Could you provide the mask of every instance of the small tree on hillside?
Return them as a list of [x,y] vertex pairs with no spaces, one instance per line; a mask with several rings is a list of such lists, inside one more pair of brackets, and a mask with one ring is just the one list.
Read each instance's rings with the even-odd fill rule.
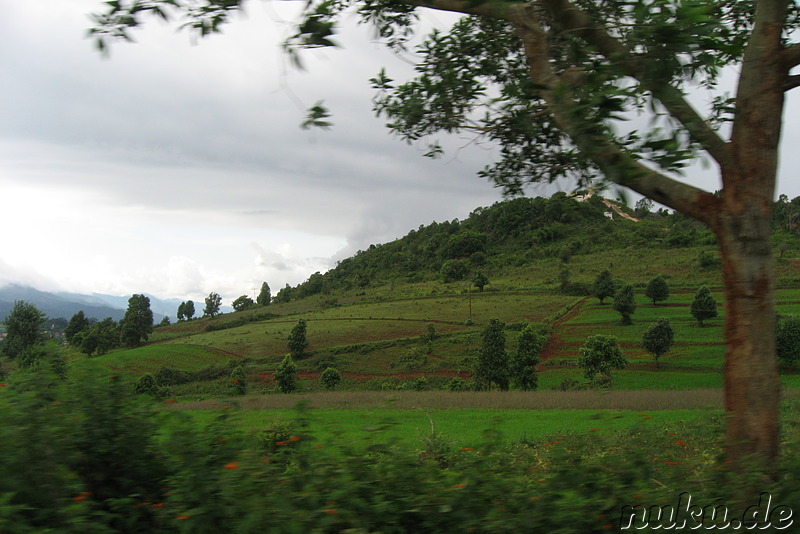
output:
[[82,309],[73,315],[64,331],[66,342],[72,345],[75,337],[78,333],[84,331],[89,328],[90,324]]
[[121,340],[124,345],[133,347],[141,344],[146,341],[154,329],[153,320],[153,313],[150,307],[150,298],[142,294],[135,294],[129,299],[127,310],[121,322]]
[[699,288],[691,305],[691,314],[698,322],[700,327],[704,326],[704,321],[718,316],[717,311],[716,302],[707,286],[705,285]]
[[213,292],[208,295],[205,299],[205,304],[204,315],[213,318],[219,314],[222,300],[219,294]]
[[603,303],[604,299],[613,296],[615,292],[615,285],[609,270],[604,270],[599,273],[592,286],[592,295],[599,299],[601,306]]
[[247,391],[246,375],[242,366],[238,364],[232,371],[230,375],[229,392],[232,395],[245,395]]
[[299,319],[297,324],[292,329],[288,339],[288,348],[293,358],[301,358],[309,344],[306,336],[307,328],[306,319]]
[[645,290],[645,294],[653,303],[655,305],[659,302],[667,300],[670,294],[670,289],[666,280],[662,275],[651,279]]
[[186,302],[181,302],[178,306],[176,314],[177,319],[179,322],[185,320],[185,312]]
[[480,352],[475,370],[475,379],[476,389],[490,389],[492,384],[496,384],[501,390],[508,390],[510,374],[508,356],[505,346],[504,324],[496,319],[491,319],[489,324],[483,332],[483,345]]
[[776,336],[776,351],[778,359],[783,363],[789,365],[793,365],[800,362],[800,317],[792,316],[793,317],[780,318],[777,323]]
[[247,309],[251,307],[255,304],[253,300],[249,296],[243,295],[233,301],[232,306],[235,311],[242,311]]
[[624,369],[628,363],[623,355],[615,337],[604,335],[594,335],[589,337],[584,345],[579,349],[580,355],[578,360],[578,364],[584,371],[584,377],[591,381],[596,381],[598,377],[610,384],[611,382],[611,371]]
[[484,288],[489,282],[488,278],[482,271],[478,271],[474,274],[472,282],[474,286],[478,288],[481,293]]
[[287,354],[273,375],[281,392],[286,393],[290,393],[296,389],[296,385],[298,373],[297,366],[290,355]]
[[337,369],[332,367],[328,367],[320,374],[320,379],[324,386],[328,390],[334,390],[341,380],[341,374]]
[[668,318],[661,318],[648,328],[643,335],[642,342],[642,347],[653,355],[656,363],[656,367],[659,368],[659,358],[670,349],[674,342],[674,331],[671,326]]
[[271,300],[271,291],[269,285],[265,280],[262,284],[259,294],[256,299],[256,301],[259,305],[266,306],[270,304]]
[[622,315],[622,325],[628,325],[632,324],[631,316],[632,316],[636,309],[633,286],[629,284],[626,284],[618,291],[614,297],[613,309]]
[[536,390],[538,386],[538,378],[535,367],[539,362],[539,356],[545,344],[546,340],[542,335],[538,333],[529,325],[520,332],[517,350],[514,354],[511,363],[511,374],[513,385],[517,388],[523,390]]
[[184,312],[184,314],[187,320],[191,320],[194,317],[195,313],[195,306],[193,301],[192,300],[188,300],[185,305]]
[[47,317],[35,305],[22,301],[16,301],[11,311],[5,320],[7,336],[3,348],[3,353],[11,359],[17,358],[20,354],[29,349],[44,342],[43,325]]
[[75,337],[75,342],[80,344],[80,350],[88,356],[92,356],[93,354],[102,355],[119,345],[119,330],[116,322],[109,317],[93,324],[86,330]]

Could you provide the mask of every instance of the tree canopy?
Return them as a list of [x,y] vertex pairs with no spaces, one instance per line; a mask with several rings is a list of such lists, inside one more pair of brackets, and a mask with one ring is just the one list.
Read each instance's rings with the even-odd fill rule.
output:
[[5,320],[7,337],[2,352],[11,359],[18,358],[26,351],[44,342],[45,337],[42,329],[47,316],[34,305],[24,301],[16,301],[11,311]]
[[[726,317],[726,443],[731,461],[756,453],[768,467],[778,455],[778,403],[780,391],[775,353],[774,275],[769,240],[785,94],[800,85],[800,76],[790,73],[800,62],[800,3],[792,0],[539,0],[534,2],[469,0],[309,0],[285,50],[299,62],[299,49],[333,46],[338,21],[353,14],[376,27],[376,33],[390,48],[404,49],[416,34],[419,8],[467,14],[447,30],[436,29],[419,45],[415,79],[397,82],[384,70],[371,79],[376,90],[375,111],[388,120],[387,126],[402,139],[427,142],[432,158],[443,152],[436,136],[457,132],[498,145],[500,157],[480,173],[510,194],[523,192],[527,183],[571,179],[581,185],[601,178],[621,185],[705,223],[714,233],[721,249],[728,310]],[[245,0],[114,0],[105,4],[105,13],[95,15],[94,35],[103,49],[111,38],[131,39],[130,29],[139,25],[145,15],[185,18],[183,26],[202,36],[219,31]],[[718,166],[722,185],[718,193],[703,190],[682,177],[681,172],[700,155]],[[320,104],[312,107],[303,126],[329,126],[328,113]],[[737,76],[734,98],[720,88],[721,72],[730,65]],[[708,89],[710,105],[700,110],[690,103],[689,92]],[[644,130],[624,121],[639,114],[650,119]]]
[[136,346],[147,340],[154,328],[153,321],[153,313],[150,307],[150,298],[142,294],[135,294],[128,300],[128,307],[124,316],[121,322],[121,330],[120,334],[122,343],[129,346]]

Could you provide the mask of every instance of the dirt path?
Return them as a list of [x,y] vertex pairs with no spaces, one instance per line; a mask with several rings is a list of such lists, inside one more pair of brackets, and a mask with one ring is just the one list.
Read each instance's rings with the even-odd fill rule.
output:
[[591,297],[586,297],[577,303],[565,314],[553,322],[550,338],[548,342],[543,349],[540,356],[540,362],[544,362],[560,352],[564,345],[564,341],[560,336],[560,329],[562,324],[578,315]]

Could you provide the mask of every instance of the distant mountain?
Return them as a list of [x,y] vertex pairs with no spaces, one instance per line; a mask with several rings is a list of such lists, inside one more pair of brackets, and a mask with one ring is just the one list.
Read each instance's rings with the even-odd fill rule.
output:
[[[101,320],[108,317],[119,321],[124,315],[127,309],[130,296],[118,296],[95,293],[90,295],[65,292],[45,292],[26,286],[13,284],[0,288],[0,322],[8,315],[16,301],[25,301],[33,304],[49,317],[70,319],[78,311],[83,310],[87,317]],[[163,299],[144,293],[150,300],[150,307],[153,312],[155,323],[160,322],[165,315],[175,322],[178,307],[181,303],[182,299]],[[205,303],[202,300],[195,302],[196,316],[202,315]],[[233,308],[229,306],[222,306],[220,310],[224,314],[232,312]]]
[[16,301],[23,301],[33,304],[50,318],[69,318],[82,309],[87,317],[101,319],[108,317],[118,320],[124,316],[126,306],[122,309],[99,300],[94,300],[86,295],[84,299],[77,299],[78,295],[63,294],[44,292],[30,287],[13,284],[0,288],[0,320],[4,319],[12,309]]

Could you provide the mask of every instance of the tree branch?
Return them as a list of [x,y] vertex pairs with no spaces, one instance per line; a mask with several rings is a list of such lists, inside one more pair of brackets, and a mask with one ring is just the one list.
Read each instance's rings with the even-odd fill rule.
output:
[[794,67],[800,65],[800,43],[795,43],[788,47],[783,50],[781,54],[783,62],[787,69],[787,71]]
[[800,75],[789,75],[784,82],[783,87],[784,92],[790,91],[790,90],[800,86]]
[[560,128],[567,133],[579,149],[596,164],[609,179],[667,206],[700,220],[713,229],[718,226],[714,206],[721,200],[710,193],[657,172],[639,162],[606,137],[587,129],[581,118],[571,111],[577,103],[568,83],[557,74],[550,63],[549,47],[546,32],[530,12],[530,5],[518,5],[510,19],[523,43],[532,81],[541,88],[541,93]]
[[670,113],[675,118],[683,125],[692,137],[697,142],[722,166],[729,158],[729,152],[727,142],[717,134],[690,104],[680,90],[667,84],[654,84],[643,77],[644,66],[625,45],[611,35],[588,15],[582,11],[569,0],[540,0],[541,4],[547,7],[561,28],[568,31],[592,44],[603,56],[619,65],[625,73],[639,81],[643,87],[659,100]]

